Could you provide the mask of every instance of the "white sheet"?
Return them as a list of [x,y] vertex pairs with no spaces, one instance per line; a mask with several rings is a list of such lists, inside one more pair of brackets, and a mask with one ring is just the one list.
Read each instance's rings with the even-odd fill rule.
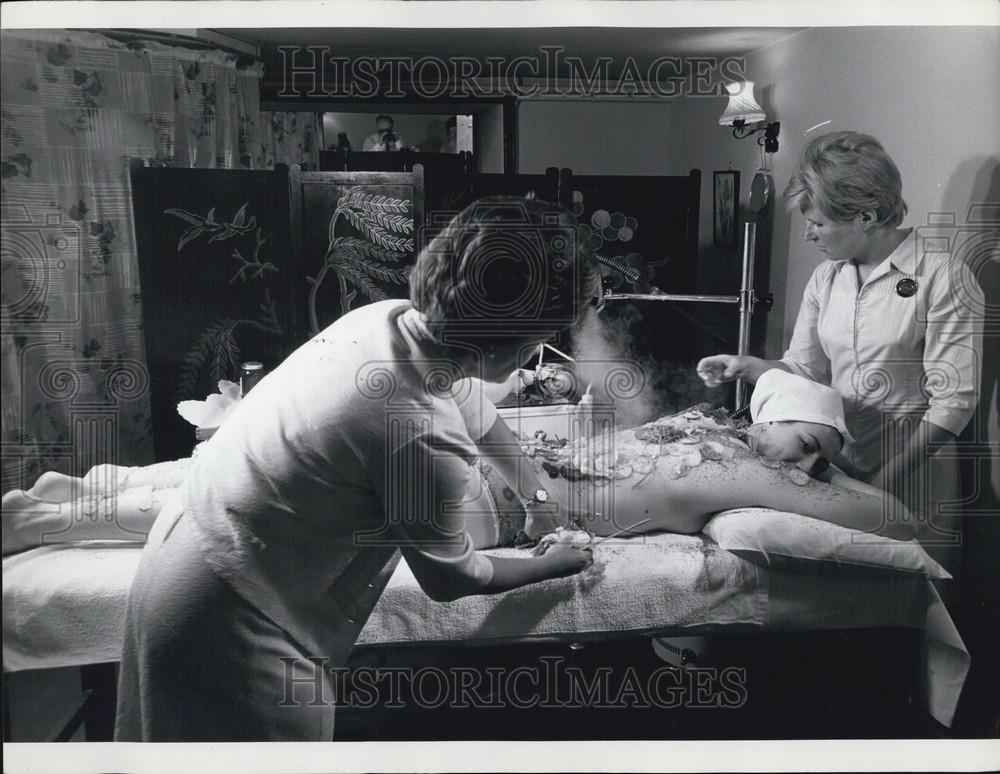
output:
[[[481,643],[556,638],[570,641],[645,634],[691,634],[742,630],[793,631],[899,626],[924,629],[923,682],[928,711],[940,722],[950,726],[969,665],[969,655],[937,593],[927,580],[887,573],[825,572],[811,573],[764,569],[722,550],[705,537],[661,534],[608,542],[596,549],[597,567],[583,575],[554,580],[494,596],[468,597],[449,604],[432,602],[419,588],[404,561],[400,563],[359,639],[359,645],[373,646],[408,643]],[[128,544],[90,543],[38,548],[3,560],[3,657],[5,670],[39,669],[118,661],[126,600],[142,549]],[[499,549],[494,553],[511,555],[514,549]]]

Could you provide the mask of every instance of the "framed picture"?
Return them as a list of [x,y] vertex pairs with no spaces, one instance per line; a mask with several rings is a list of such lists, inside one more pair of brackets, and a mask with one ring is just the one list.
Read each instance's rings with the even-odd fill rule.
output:
[[737,241],[739,202],[739,172],[734,170],[713,172],[713,242],[716,247],[736,247]]

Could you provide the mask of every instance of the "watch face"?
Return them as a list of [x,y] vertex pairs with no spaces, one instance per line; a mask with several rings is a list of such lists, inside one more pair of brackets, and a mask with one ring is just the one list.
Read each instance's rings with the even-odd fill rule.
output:
[[896,290],[897,294],[902,297],[907,298],[912,296],[916,293],[917,287],[916,281],[910,278],[904,278],[897,283]]

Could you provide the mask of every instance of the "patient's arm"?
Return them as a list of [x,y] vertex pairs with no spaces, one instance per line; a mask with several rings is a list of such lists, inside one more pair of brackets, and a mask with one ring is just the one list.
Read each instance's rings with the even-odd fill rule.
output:
[[547,486],[559,502],[589,502],[590,508],[570,508],[576,512],[592,512],[583,526],[599,535],[609,535],[642,522],[634,531],[664,530],[685,533],[698,532],[714,513],[732,508],[758,506],[796,513],[855,529],[900,539],[912,538],[912,524],[908,518],[888,518],[908,514],[902,505],[886,493],[868,487],[861,491],[811,479],[800,485],[793,481],[791,469],[765,467],[758,458],[745,457],[722,461],[704,462],[680,478],[670,478],[665,471],[667,463],[662,459],[652,473],[642,479],[635,477],[595,486],[594,479],[572,482],[560,478]]
[[821,474],[817,476],[818,480],[837,486],[848,489],[869,494],[875,496],[883,496],[884,490],[853,478],[848,475],[832,464]]
[[[717,484],[719,497],[744,500],[743,505],[757,505],[800,514],[837,524],[849,528],[902,540],[914,537],[913,522],[904,506],[895,498],[883,491],[854,480],[841,473],[834,474],[830,483],[811,479],[803,486],[794,483],[787,469],[772,469],[763,467],[755,460],[742,460],[747,467],[730,480],[722,476]],[[741,507],[736,503],[726,507]]]

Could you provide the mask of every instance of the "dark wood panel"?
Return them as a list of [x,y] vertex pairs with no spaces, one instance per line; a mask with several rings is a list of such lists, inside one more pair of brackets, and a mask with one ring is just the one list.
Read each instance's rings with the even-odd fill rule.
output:
[[417,164],[411,172],[300,172],[293,166],[290,179],[293,243],[301,261],[295,280],[300,313],[304,317],[296,326],[308,335],[319,331],[350,310],[369,302],[408,296],[408,276],[415,259],[417,231],[423,217],[423,168]]
[[163,460],[191,454],[195,430],[175,412],[180,400],[201,399],[216,390],[219,379],[237,380],[240,362],[257,359],[272,369],[288,354],[296,339],[290,314],[292,305],[290,276],[295,271],[288,247],[287,170],[268,171],[147,168],[135,164],[132,169],[133,204],[142,293],[145,342],[151,379],[154,444],[157,458]]

